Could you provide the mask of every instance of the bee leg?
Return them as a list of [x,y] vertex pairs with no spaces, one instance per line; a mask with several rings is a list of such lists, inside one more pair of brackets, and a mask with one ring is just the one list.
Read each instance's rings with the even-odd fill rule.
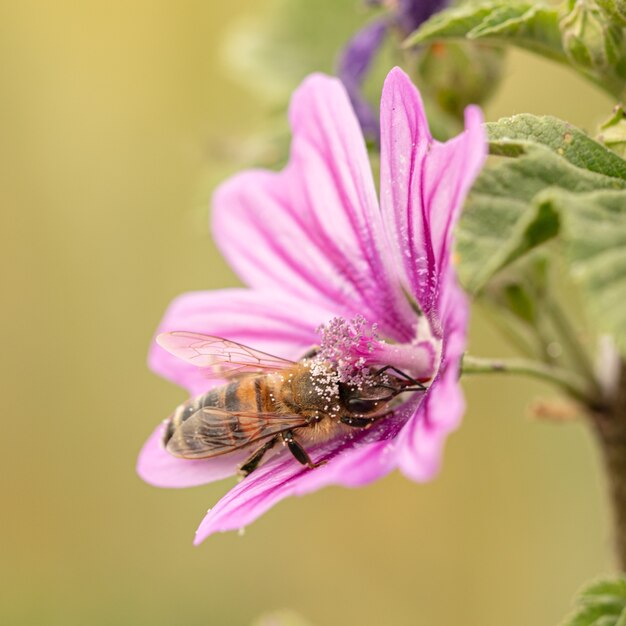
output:
[[283,441],[288,447],[290,451],[297,461],[303,465],[307,465],[311,469],[318,467],[326,463],[326,461],[322,461],[317,463],[313,462],[306,451],[297,440],[295,440],[292,431],[287,431],[281,435]]
[[253,452],[249,458],[240,466],[239,473],[246,477],[258,467],[264,455],[275,445],[277,438],[275,437]]

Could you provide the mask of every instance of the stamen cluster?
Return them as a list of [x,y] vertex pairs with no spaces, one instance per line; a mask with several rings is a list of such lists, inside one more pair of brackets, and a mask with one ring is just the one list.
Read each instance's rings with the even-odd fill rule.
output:
[[336,371],[340,382],[360,387],[368,381],[371,377],[368,357],[374,352],[376,343],[380,341],[376,323],[371,324],[361,315],[357,315],[352,320],[348,321],[342,317],[335,317],[326,324],[319,327],[317,331],[321,336],[320,350],[315,358],[330,364]]

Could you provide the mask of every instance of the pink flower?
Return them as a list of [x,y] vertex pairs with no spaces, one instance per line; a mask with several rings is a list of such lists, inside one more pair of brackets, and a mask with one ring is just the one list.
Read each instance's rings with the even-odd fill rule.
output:
[[[196,544],[215,532],[242,528],[288,495],[302,495],[333,483],[356,488],[379,478],[396,468],[412,480],[427,481],[438,471],[444,439],[458,425],[465,406],[458,380],[469,311],[451,262],[453,230],[466,195],[485,159],[486,143],[480,110],[471,106],[466,112],[466,131],[445,144],[434,141],[430,134],[419,93],[398,67],[386,78],[381,101],[381,187],[379,204],[362,134],[342,84],[336,79],[321,75],[309,76],[293,95],[289,114],[293,131],[290,161],[282,172],[248,171],[229,179],[214,195],[213,233],[225,256],[250,288],[183,294],[170,305],[158,332],[182,330],[221,336],[285,358],[297,360],[312,346],[321,343],[323,354],[339,367],[351,369],[375,364],[393,365],[428,383],[428,391],[407,396],[405,403],[367,429],[354,428],[350,437],[340,437],[306,449],[314,461],[328,461],[314,470],[300,464],[287,452],[277,454],[230,490],[207,514],[196,533]],[[186,460],[173,457],[161,445],[162,424],[144,445],[137,470],[145,481],[162,487],[184,487],[211,482],[234,474],[245,455],[229,454],[209,460]],[[193,395],[205,392],[213,385],[203,371],[173,356],[154,344],[149,359],[153,370],[187,389]]]

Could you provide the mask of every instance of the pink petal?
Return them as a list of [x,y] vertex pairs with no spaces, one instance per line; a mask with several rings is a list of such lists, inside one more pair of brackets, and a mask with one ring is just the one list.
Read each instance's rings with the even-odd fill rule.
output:
[[425,162],[424,187],[424,200],[429,216],[430,234],[439,278],[445,273],[452,256],[452,245],[453,233],[467,195],[484,164],[488,152],[486,131],[483,126],[482,112],[478,107],[470,106],[465,111],[465,131],[456,137],[445,143],[434,142]]
[[[334,315],[318,306],[277,293],[266,293],[243,289],[229,289],[210,292],[191,292],[176,298],[170,305],[156,334],[167,331],[184,330],[219,336],[239,342],[280,357],[296,360],[308,349],[320,340],[315,330]],[[149,357],[149,366],[157,373],[189,390],[191,395],[198,395],[216,384],[207,375],[206,370],[196,367],[174,356],[153,342]]]
[[161,442],[165,425],[161,423],[145,443],[140,453],[137,464],[137,472],[142,479],[150,484],[159,487],[178,488],[194,486],[216,481],[235,474],[238,464],[242,462],[248,453],[232,454],[222,456],[207,460],[193,460],[176,458],[167,452]]
[[409,290],[415,297],[424,311],[431,317],[436,314],[440,277],[448,263],[452,232],[467,193],[486,157],[487,147],[479,108],[469,107],[466,113],[466,131],[454,139],[444,144],[434,141],[430,135],[420,95],[406,74],[398,68],[391,71],[386,79],[381,100],[381,206],[387,229],[395,241],[396,263],[403,270]]
[[240,529],[249,524],[281,500],[292,495],[304,495],[331,484],[342,485],[348,487],[359,487],[378,479],[390,472],[395,466],[395,456],[393,452],[393,439],[409,413],[414,411],[414,400],[412,405],[400,408],[396,415],[387,418],[368,432],[357,428],[350,439],[344,438],[308,448],[313,461],[327,460],[326,464],[312,470],[298,464],[286,450],[262,466],[231,490],[208,512],[197,531],[194,544],[199,544],[212,533]]
[[454,276],[449,272],[446,281],[446,307],[442,312],[444,326],[441,364],[439,372],[431,384],[424,399],[397,437],[395,454],[398,467],[407,477],[420,482],[432,479],[439,469],[444,443],[449,433],[458,427],[465,409],[465,403],[459,380],[460,363],[465,349],[468,318],[468,304],[465,295],[455,282]]
[[414,317],[394,277],[363,137],[344,88],[338,80],[314,74],[306,80],[293,96],[290,113],[294,137],[289,165],[280,173],[252,171],[238,175],[223,184],[214,195],[213,229],[216,239],[224,254],[243,279],[253,287],[287,292],[306,301],[316,302],[340,315],[351,317],[358,313],[378,323],[382,332],[392,338],[402,340],[410,339]]

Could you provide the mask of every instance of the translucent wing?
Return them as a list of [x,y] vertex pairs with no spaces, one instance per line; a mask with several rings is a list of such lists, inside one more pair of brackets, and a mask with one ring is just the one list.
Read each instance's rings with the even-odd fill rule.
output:
[[219,337],[184,331],[175,331],[158,335],[156,340],[159,345],[172,354],[198,367],[207,368],[210,375],[222,378],[248,373],[265,373],[285,369],[293,366],[294,362],[274,356],[235,342]]
[[302,416],[294,414],[284,414],[229,411],[213,407],[205,407],[195,412],[175,430],[166,447],[167,451],[175,456],[187,459],[196,459],[211,458],[238,450],[260,441],[267,440],[285,431],[307,425],[306,419]]

